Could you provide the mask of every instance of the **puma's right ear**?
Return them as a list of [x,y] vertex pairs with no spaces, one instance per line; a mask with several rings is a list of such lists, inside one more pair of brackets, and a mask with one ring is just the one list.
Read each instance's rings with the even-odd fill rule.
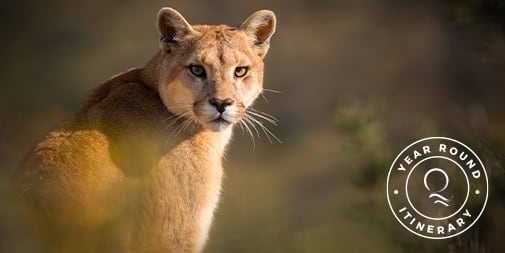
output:
[[264,57],[268,51],[270,38],[274,34],[276,25],[276,19],[275,15],[272,11],[268,10],[260,10],[252,14],[247,20],[243,22],[239,29],[247,33],[251,39],[259,56]]
[[160,43],[160,47],[168,52],[172,51],[174,46],[177,46],[178,42],[186,35],[194,31],[193,30],[192,26],[186,21],[182,15],[173,8],[166,7],[159,10],[157,17],[157,28],[161,36]]

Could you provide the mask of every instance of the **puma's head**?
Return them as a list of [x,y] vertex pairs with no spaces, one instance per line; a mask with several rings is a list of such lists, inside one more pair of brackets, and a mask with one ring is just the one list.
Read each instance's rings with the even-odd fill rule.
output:
[[163,8],[158,12],[157,27],[162,37],[160,42],[161,52],[161,62],[159,66],[159,93],[167,109],[181,118],[187,119],[213,131],[221,131],[240,121],[247,109],[262,91],[263,83],[263,59],[267,53],[269,46],[269,41],[275,30],[276,20],[274,12],[266,10],[257,11],[248,18],[238,27],[231,27],[224,25],[190,25],[181,14],[171,8]]

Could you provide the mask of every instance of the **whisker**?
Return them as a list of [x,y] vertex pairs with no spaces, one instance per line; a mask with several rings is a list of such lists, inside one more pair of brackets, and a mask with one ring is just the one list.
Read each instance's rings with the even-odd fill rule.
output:
[[261,97],[263,98],[266,103],[269,103],[269,101],[263,93],[260,93]]
[[[245,128],[249,134],[253,143],[253,149],[254,151],[256,144],[255,146],[255,141],[253,133],[249,126],[248,126],[246,121],[240,120],[242,121],[238,121],[242,124],[243,124]],[[244,117],[243,119],[245,119]]]
[[278,122],[280,121],[275,117],[272,115],[265,112],[259,110],[252,107],[247,110],[252,111],[263,115],[270,118],[275,121]]
[[244,120],[252,126],[256,133],[258,137],[259,138],[260,138],[260,134],[258,130],[254,124],[253,123],[254,117],[253,119],[250,115],[246,114],[244,116]]
[[252,116],[256,116],[253,114],[248,114],[252,112],[249,111],[244,114],[248,116],[244,118],[246,118],[251,121],[257,124],[262,130],[268,139],[270,143],[273,143],[272,138],[273,138],[280,143],[282,143],[282,141],[271,131],[266,127],[264,126],[262,122]]
[[271,89],[263,88],[262,91],[265,91],[277,94],[281,94],[284,92],[280,91],[279,91]]
[[179,119],[181,116],[181,115],[174,114],[168,117],[168,118],[164,120],[164,123],[172,123],[171,121]]
[[253,108],[248,109],[248,113],[252,115],[265,120],[271,124],[275,126],[277,126],[277,124],[279,121],[277,118],[272,115],[269,114]]
[[170,121],[165,127],[165,129],[167,129],[172,126],[179,121],[184,118],[189,118],[187,117],[191,116],[191,112],[189,111],[187,111],[179,115],[173,115],[166,119],[165,122]]
[[245,134],[245,130],[242,124],[244,123],[242,121],[238,121],[237,124],[240,128],[243,134]]
[[[263,125],[261,124],[259,124],[260,126],[263,130],[264,131],[274,138],[275,140],[281,144],[282,144],[282,141],[270,130]],[[271,143],[273,142],[270,139]]]
[[265,131],[265,128],[261,122],[254,118],[250,118],[251,121],[257,124],[258,124],[264,133],[267,138],[271,144],[273,143],[267,131]]
[[[195,121],[194,119],[190,117],[192,112],[188,110],[188,111],[178,115],[173,115],[166,119],[171,121],[165,126],[165,129],[175,126],[173,125],[177,125],[174,129],[172,129],[170,134],[167,138],[164,145],[168,145],[169,141],[173,139],[174,137],[179,135],[191,127],[195,125]],[[180,121],[183,120],[182,122]]]
[[193,126],[193,121],[190,119],[186,120],[182,125],[182,128],[180,129],[179,130],[176,134],[177,136],[182,133],[189,129]]
[[278,120],[272,116],[267,116],[260,113],[255,112],[251,111],[247,112],[252,115],[260,118],[265,120],[273,125],[277,126],[277,124]]

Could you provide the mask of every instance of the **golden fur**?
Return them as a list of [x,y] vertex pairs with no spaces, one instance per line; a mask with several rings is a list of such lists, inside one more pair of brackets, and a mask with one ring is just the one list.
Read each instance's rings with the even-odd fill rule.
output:
[[223,172],[221,160],[232,134],[232,125],[240,121],[248,108],[262,91],[263,79],[263,59],[267,52],[270,38],[275,29],[275,15],[269,11],[259,11],[250,16],[240,27],[198,25],[192,26],[174,9],[162,8],[158,15],[157,26],[161,35],[160,50],[144,68],[130,70],[112,77],[97,87],[84,102],[75,118],[49,134],[26,157],[16,176],[17,180],[35,214],[34,218],[40,225],[40,231],[45,237],[47,252],[199,252],[203,248],[219,196]]

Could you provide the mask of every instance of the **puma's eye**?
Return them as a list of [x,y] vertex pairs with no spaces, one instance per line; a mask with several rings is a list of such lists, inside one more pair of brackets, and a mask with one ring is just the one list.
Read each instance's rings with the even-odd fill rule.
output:
[[242,77],[244,77],[248,72],[249,68],[247,67],[237,67],[235,70],[235,76],[239,78]]
[[190,65],[188,68],[191,73],[192,74],[197,77],[198,77],[202,78],[206,76],[205,69],[204,70],[203,66],[197,65]]

